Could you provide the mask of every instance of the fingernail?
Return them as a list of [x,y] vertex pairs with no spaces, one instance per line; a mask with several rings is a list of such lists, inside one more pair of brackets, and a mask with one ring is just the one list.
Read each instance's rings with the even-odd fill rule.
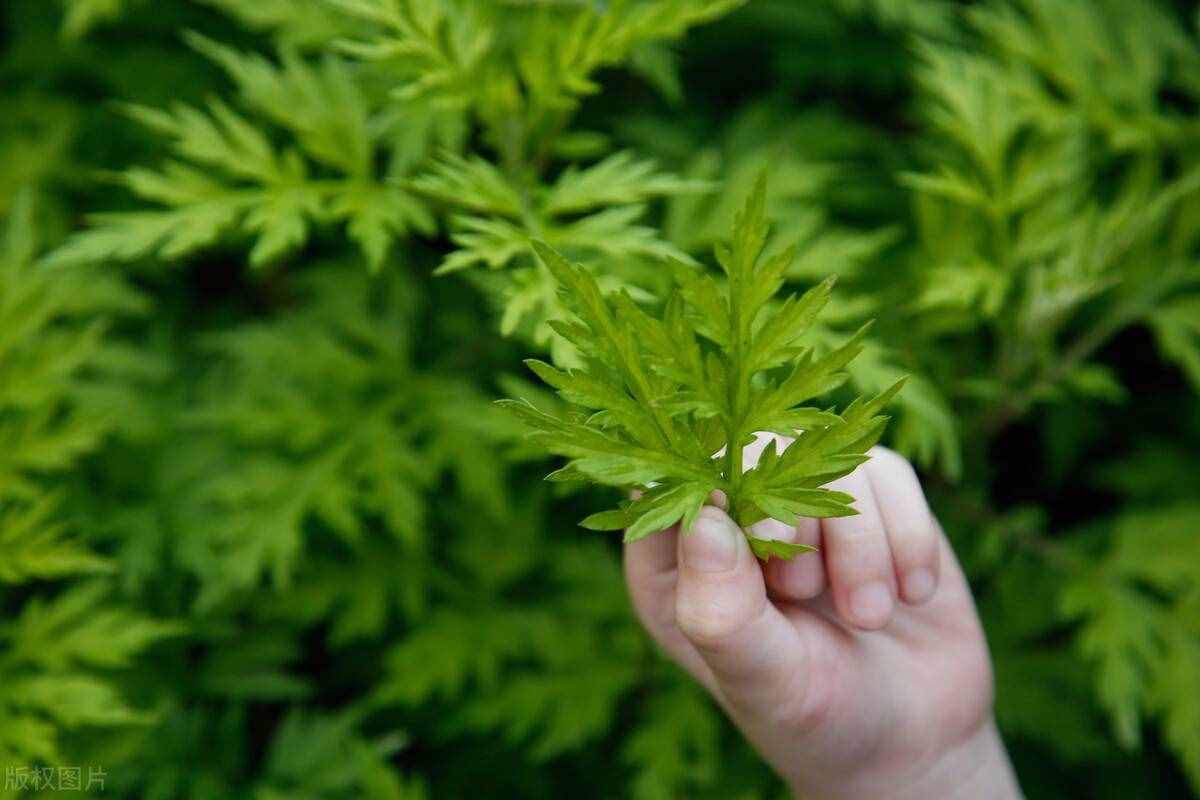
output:
[[904,587],[906,599],[910,602],[917,603],[925,601],[933,594],[935,587],[933,575],[928,569],[918,568],[908,573],[904,579]]
[[686,567],[701,572],[724,572],[732,569],[737,565],[738,553],[738,543],[736,539],[741,533],[729,520],[718,517],[707,509],[701,513],[691,532],[682,537],[682,557]]
[[857,623],[865,627],[872,628],[880,627],[886,623],[890,617],[894,604],[891,592],[886,584],[876,581],[860,587],[851,596],[851,610]]

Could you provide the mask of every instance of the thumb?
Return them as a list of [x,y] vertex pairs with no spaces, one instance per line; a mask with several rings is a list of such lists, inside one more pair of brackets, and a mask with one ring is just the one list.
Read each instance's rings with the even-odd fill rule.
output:
[[801,704],[807,685],[808,655],[799,632],[767,598],[763,573],[741,529],[721,509],[705,506],[690,532],[678,536],[678,578],[675,608],[676,626],[689,639],[713,673],[722,697],[734,714],[750,721],[769,713],[775,719],[783,703]]

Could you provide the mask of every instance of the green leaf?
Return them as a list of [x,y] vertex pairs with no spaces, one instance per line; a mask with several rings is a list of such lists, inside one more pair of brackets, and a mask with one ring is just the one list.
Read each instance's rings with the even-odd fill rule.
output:
[[831,276],[799,297],[790,296],[768,320],[755,335],[747,358],[753,370],[768,369],[791,360],[796,355],[792,347],[812,326],[820,312],[828,302],[837,277]]
[[684,532],[688,530],[714,487],[703,483],[689,482],[674,486],[655,488],[633,502],[625,512],[634,520],[625,531],[625,542],[636,541],[650,534],[669,527],[682,519],[686,520]]
[[53,514],[59,504],[59,499],[51,495],[46,495],[27,507],[0,507],[0,583],[19,583],[34,579],[55,579],[77,574],[104,573],[114,571],[113,563],[91,552],[81,544],[64,538],[64,524],[53,519]]
[[799,517],[814,517],[819,518],[848,516],[859,513],[849,506],[855,499],[846,493],[819,489],[787,489],[782,488],[771,492],[751,492],[746,499],[775,519],[794,525]]
[[711,191],[712,186],[706,182],[679,178],[659,171],[653,161],[639,160],[628,152],[619,152],[592,166],[582,170],[572,167],[563,172],[547,193],[543,207],[546,213],[555,214],[576,213],[610,205],[638,203],[655,196]]
[[[330,57],[316,66],[285,50],[278,65],[256,54],[243,53],[194,33],[188,33],[187,42],[219,65],[236,85],[250,116],[215,98],[204,109],[177,103],[166,110],[137,106],[126,107],[128,115],[168,141],[175,157],[157,169],[131,168],[115,179],[140,199],[161,208],[92,215],[93,227],[74,236],[53,254],[52,261],[63,264],[156,257],[174,261],[228,238],[250,238],[249,262],[256,267],[273,263],[306,245],[316,226],[340,221],[365,254],[372,269],[379,269],[393,241],[406,237],[413,230],[432,234],[435,222],[427,207],[402,185],[386,183],[377,173],[377,163],[393,158],[392,171],[403,169],[398,154],[373,122],[371,104],[346,62]],[[272,127],[284,130],[285,145],[275,144]]]
[[440,158],[429,172],[412,180],[411,185],[415,190],[444,202],[473,211],[493,213],[508,217],[517,217],[521,213],[522,201],[518,192],[494,165],[479,157],[465,158],[450,154]]
[[631,524],[633,518],[626,510],[609,510],[590,515],[580,522],[580,526],[590,530],[601,531],[623,530]]
[[1200,296],[1184,296],[1155,308],[1149,318],[1151,328],[1155,334],[1159,348],[1163,355],[1176,363],[1196,390],[1200,393]]
[[756,557],[765,562],[773,557],[788,560],[802,553],[815,552],[817,548],[809,545],[790,543],[777,540],[768,540],[747,536],[750,546]]
[[[862,349],[866,328],[819,357],[800,343],[830,299],[832,280],[771,306],[795,252],[789,249],[764,257],[768,234],[765,179],[760,180],[735,221],[732,246],[718,248],[717,257],[727,276],[726,287],[682,264],[673,265],[678,291],[667,302],[660,317],[652,316],[626,293],[606,294],[590,270],[572,263],[543,241],[533,241],[534,252],[558,285],[574,320],[556,321],[553,329],[580,351],[580,367],[563,371],[535,359],[526,363],[573,411],[552,415],[520,401],[504,404],[532,429],[530,438],[550,452],[571,458],[567,474],[645,493],[619,510],[589,516],[583,525],[600,530],[624,527],[630,542],[681,520],[687,529],[713,489],[725,491],[733,517],[743,526],[769,515],[792,525],[798,516],[825,517],[853,514],[853,497],[819,487],[856,469],[881,434],[887,419],[878,413],[899,391],[901,380],[872,400],[856,399],[842,414],[801,404],[842,384],[847,366]],[[755,468],[744,474],[732,455],[763,430],[800,438],[782,457],[769,448]],[[771,380],[777,367],[788,370],[782,382]]]

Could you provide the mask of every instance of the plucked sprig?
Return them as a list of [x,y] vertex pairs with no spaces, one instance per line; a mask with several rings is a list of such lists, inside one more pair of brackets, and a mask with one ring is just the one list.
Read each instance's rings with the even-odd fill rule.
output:
[[[581,479],[640,492],[637,498],[583,520],[583,526],[599,530],[625,529],[628,542],[680,522],[686,531],[714,490],[724,491],[731,515],[745,528],[769,516],[791,524],[798,516],[827,517],[855,514],[852,496],[822,487],[860,466],[887,423],[879,412],[900,388],[902,380],[871,400],[856,399],[840,414],[803,405],[841,385],[845,367],[861,350],[865,328],[840,346],[820,355],[800,342],[830,297],[833,279],[774,304],[795,249],[764,256],[768,230],[765,209],[766,183],[762,178],[734,223],[732,243],[717,247],[716,257],[727,279],[723,284],[680,263],[675,270],[677,287],[660,318],[651,317],[624,292],[606,297],[589,271],[570,263],[545,243],[534,242],[534,250],[559,283],[576,320],[555,323],[556,330],[582,353],[582,369],[562,371],[534,359],[526,363],[575,409],[563,415],[548,414],[525,401],[502,401],[533,430],[531,437],[551,452],[572,459],[550,479]],[[744,470],[741,451],[761,430],[799,437],[782,455],[769,447],[753,470]],[[746,533],[759,558],[788,557],[813,548],[758,539]]]

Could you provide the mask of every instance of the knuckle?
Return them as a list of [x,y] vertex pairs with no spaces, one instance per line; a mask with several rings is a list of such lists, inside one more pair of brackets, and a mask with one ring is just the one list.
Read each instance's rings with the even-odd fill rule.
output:
[[831,585],[849,604],[849,598],[860,589],[876,583],[883,583],[891,585],[893,581],[893,570],[890,564],[885,562],[866,565],[858,565],[834,572],[831,578]]
[[865,567],[853,567],[841,570],[835,570],[830,574],[829,583],[840,610],[848,609],[852,598],[859,590],[874,584],[882,583],[889,586],[894,585],[896,571],[894,565],[890,561],[880,564],[875,564]]
[[839,669],[816,658],[811,666],[802,691],[792,693],[789,713],[796,735],[806,735],[824,727],[836,709],[836,687],[842,683],[838,678]]
[[748,615],[743,603],[735,597],[729,598],[714,597],[699,601],[682,593],[677,598],[675,613],[676,625],[693,644],[706,649],[718,649],[740,630],[745,625]]
[[891,536],[898,542],[903,545],[914,548],[924,546],[933,540],[933,531],[930,525],[922,521],[908,520],[889,527]]
[[828,537],[836,540],[836,552],[832,554],[835,561],[870,562],[880,562],[886,560],[887,548],[887,534],[882,525],[864,520],[860,523],[857,518],[855,522],[838,526],[836,530],[829,532]]
[[906,564],[925,564],[935,560],[937,553],[937,538],[936,533],[932,526],[912,526],[900,530],[894,533],[892,545],[896,559]]
[[819,595],[824,587],[824,571],[817,562],[778,561],[773,559],[773,563],[768,565],[768,576],[772,589],[781,596],[798,600],[808,600]]

